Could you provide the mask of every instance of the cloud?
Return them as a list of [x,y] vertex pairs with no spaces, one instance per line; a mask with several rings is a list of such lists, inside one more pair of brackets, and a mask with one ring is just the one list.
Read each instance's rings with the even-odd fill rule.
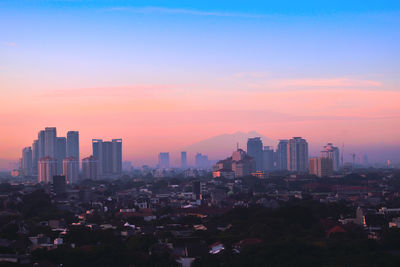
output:
[[135,85],[121,86],[99,87],[91,88],[69,89],[65,89],[51,90],[39,93],[39,97],[69,97],[73,98],[88,97],[109,97],[124,96],[129,97],[133,96],[140,97],[145,97],[155,95],[161,95],[177,93],[181,92],[185,88],[187,89],[195,86],[196,85],[182,84],[139,84]]
[[106,9],[109,11],[128,11],[136,13],[151,14],[151,13],[166,14],[180,14],[184,15],[205,16],[228,17],[256,18],[261,18],[266,16],[264,15],[256,14],[240,13],[230,12],[208,11],[197,10],[193,9],[177,8],[155,7],[112,7]]
[[333,88],[337,89],[342,88],[378,88],[382,86],[382,83],[379,81],[370,80],[366,80],[347,78],[316,79],[311,78],[309,79],[287,79],[269,80],[260,82],[256,82],[248,84],[249,87],[256,88],[285,89],[304,89],[317,88]]

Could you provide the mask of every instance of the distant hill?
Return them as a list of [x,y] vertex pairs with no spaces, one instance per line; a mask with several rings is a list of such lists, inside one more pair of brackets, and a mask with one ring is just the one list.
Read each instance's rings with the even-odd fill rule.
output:
[[276,146],[276,141],[268,138],[259,133],[255,131],[245,132],[238,131],[232,134],[224,134],[212,137],[193,144],[188,146],[183,149],[189,153],[193,154],[198,152],[204,154],[208,155],[210,159],[221,159],[226,157],[230,155],[236,148],[238,143],[240,148],[246,150],[247,142],[248,138],[259,137],[262,139],[264,146]]

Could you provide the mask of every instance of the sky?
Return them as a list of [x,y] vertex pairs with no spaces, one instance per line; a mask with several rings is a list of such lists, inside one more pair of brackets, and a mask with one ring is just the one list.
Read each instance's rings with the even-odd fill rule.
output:
[[274,140],[299,136],[307,138],[313,153],[328,142],[353,146],[357,153],[371,153],[370,158],[387,159],[400,162],[400,149],[400,1],[157,1],[1,0],[0,6],[0,159],[18,159],[23,147],[31,145],[39,130],[47,126],[56,126],[61,137],[69,130],[80,130],[82,157],[91,155],[91,138],[124,138],[123,158],[138,164],[155,163],[159,151],[176,151],[207,138],[226,133],[256,131]]

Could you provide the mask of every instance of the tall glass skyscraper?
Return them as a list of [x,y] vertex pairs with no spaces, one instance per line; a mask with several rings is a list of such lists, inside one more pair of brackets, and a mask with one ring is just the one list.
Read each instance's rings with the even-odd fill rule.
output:
[[289,171],[298,172],[305,173],[303,172],[308,172],[308,165],[309,161],[308,156],[308,144],[306,140],[300,137],[294,137],[288,141],[288,169]]
[[79,163],[79,132],[77,131],[68,131],[67,134],[66,157],[75,157]]
[[257,137],[253,138],[249,138],[247,142],[247,154],[255,159],[256,165],[256,170],[258,171],[262,171],[263,169],[263,144],[260,137]]

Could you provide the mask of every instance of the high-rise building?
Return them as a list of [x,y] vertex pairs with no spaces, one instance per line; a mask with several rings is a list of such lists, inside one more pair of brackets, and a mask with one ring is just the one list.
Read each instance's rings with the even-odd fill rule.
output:
[[320,154],[322,157],[329,158],[332,160],[333,164],[333,170],[335,171],[339,170],[340,164],[340,155],[339,148],[334,146],[333,145],[332,143],[328,143],[325,147],[324,145],[324,149]]
[[187,153],[186,151],[182,151],[181,154],[181,167],[182,169],[186,169],[187,167]]
[[117,174],[121,174],[122,170],[122,139],[114,139],[111,141],[104,141],[101,139],[93,139],[92,142],[93,155],[99,162],[99,175]]
[[112,173],[117,174],[121,174],[122,172],[122,139],[113,139],[112,142]]
[[63,167],[62,163],[64,158],[65,160],[66,156],[66,138],[64,137],[57,137],[56,140],[56,150],[57,168],[57,174],[60,175],[61,175],[63,171]]
[[294,172],[307,172],[308,170],[308,162],[309,164],[308,155],[308,144],[306,140],[300,137],[294,137],[288,141],[288,155],[287,160],[288,158],[287,166],[288,164],[288,170]]
[[63,159],[63,174],[66,178],[66,181],[71,184],[72,183],[77,183],[79,176],[79,162],[76,157],[71,156],[70,157]]
[[66,157],[71,157],[71,156],[76,158],[79,163],[79,132],[77,131],[69,131],[67,132]]
[[169,152],[160,152],[159,155],[158,160],[158,164],[159,168],[165,169],[163,168],[169,168],[170,166],[170,161]]
[[45,157],[45,132],[44,130],[40,130],[38,134],[38,160]]
[[25,176],[26,175],[31,175],[32,173],[32,151],[31,147],[25,147],[22,151],[22,170]]
[[57,137],[56,128],[54,127],[47,127],[45,128],[44,151],[44,157],[47,157],[56,158],[57,152],[56,154],[57,148]]
[[235,177],[241,177],[249,175],[256,170],[256,163],[253,157],[250,157],[246,152],[241,149],[238,149],[232,153],[232,156],[227,158],[223,160],[218,161],[213,167],[213,177],[230,176],[233,171]]
[[309,158],[309,173],[315,175],[319,177],[327,177],[332,175],[333,173],[333,162],[331,158],[324,157],[320,156],[320,157]]
[[38,165],[38,179],[39,183],[51,183],[53,180],[53,175],[54,177],[57,173],[57,160],[53,158],[49,157],[44,157],[39,160]]
[[196,168],[201,169],[206,169],[209,165],[208,156],[206,155],[202,155],[201,153],[197,153],[195,157],[195,164]]
[[39,151],[39,142],[38,140],[34,140],[32,144],[32,174],[37,175],[38,169]]
[[91,157],[84,158],[82,161],[82,178],[85,179],[97,180],[99,177],[98,171],[99,169],[99,161],[93,156],[89,156]]
[[58,195],[65,193],[66,189],[66,177],[62,175],[55,175],[53,178],[53,189],[55,194]]
[[249,138],[247,142],[247,154],[255,160],[256,164],[256,169],[257,171],[261,171],[263,168],[263,158],[262,160],[263,154],[263,144],[260,137],[256,137],[254,138]]
[[263,153],[263,158],[262,156],[263,162],[263,170],[266,171],[270,171],[274,170],[274,150],[268,146],[264,146]]
[[287,170],[288,166],[287,162],[288,154],[288,140],[280,140],[277,147],[276,154],[276,160],[277,166],[275,167],[279,170]]

